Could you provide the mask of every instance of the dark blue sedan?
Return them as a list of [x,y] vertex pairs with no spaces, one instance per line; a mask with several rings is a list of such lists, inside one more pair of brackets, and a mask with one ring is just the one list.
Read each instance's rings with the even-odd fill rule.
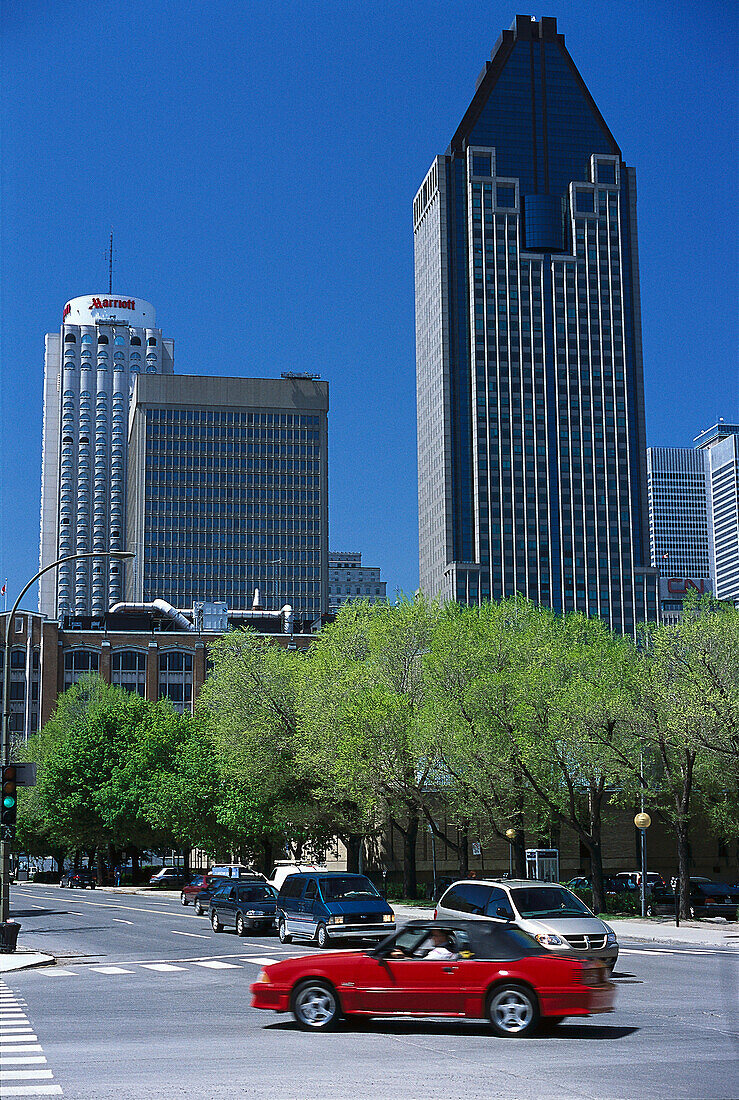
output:
[[209,915],[214,932],[220,932],[225,928],[233,928],[239,936],[245,935],[248,930],[272,930],[275,926],[277,893],[268,883],[245,883],[226,883],[215,890],[210,900]]

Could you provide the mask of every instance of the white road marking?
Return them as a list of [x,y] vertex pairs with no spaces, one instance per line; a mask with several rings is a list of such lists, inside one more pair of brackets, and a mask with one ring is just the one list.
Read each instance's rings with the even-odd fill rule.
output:
[[0,1081],[7,1080],[32,1079],[53,1079],[53,1075],[52,1071],[47,1069],[27,1070],[6,1070],[0,1069]]
[[102,967],[91,967],[92,970],[98,973],[111,975],[130,974],[134,972],[117,966],[104,966]]
[[229,963],[214,960],[212,961],[198,961],[194,962],[194,965],[206,968],[217,969],[236,968],[240,968],[237,964]]
[[47,1060],[45,1056],[35,1056],[27,1057],[17,1056],[0,1056],[0,1067],[11,1064],[46,1064]]
[[279,960],[273,958],[263,957],[245,957],[245,961],[251,962],[260,965],[270,965],[275,963],[279,961]]
[[72,976],[75,972],[61,968],[49,967],[36,972],[44,976]]
[[193,938],[204,938],[209,939],[210,937],[206,935],[179,931],[175,930],[171,930],[172,934],[176,934]]
[[[26,1034],[14,1034],[8,1037],[7,1041],[15,1044],[29,1042],[38,1042],[37,1036],[34,1033],[30,1032]],[[1,1050],[6,1040],[0,1038],[0,1048]]]
[[113,918],[114,922],[122,923],[126,925],[132,926],[134,922],[130,921],[120,918]]
[[10,1096],[18,1096],[63,1095],[61,1087],[57,1084],[43,1085],[16,1085],[4,1086],[2,1092],[3,1098]]
[[167,972],[184,971],[186,968],[165,963],[143,964],[143,968],[159,972]]
[[10,1044],[0,1044],[0,1057],[6,1054],[15,1053],[19,1054],[27,1052],[32,1052],[43,1053],[43,1049],[40,1045],[18,1046]]

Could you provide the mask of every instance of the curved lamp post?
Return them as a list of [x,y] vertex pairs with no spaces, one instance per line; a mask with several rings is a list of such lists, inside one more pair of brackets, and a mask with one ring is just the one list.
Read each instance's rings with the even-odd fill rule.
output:
[[517,836],[517,832],[513,827],[506,830],[505,836],[509,841],[509,876],[513,879],[513,843]]
[[[10,763],[9,719],[10,715],[10,646],[11,626],[16,612],[24,595],[42,575],[68,561],[80,558],[101,557],[127,559],[135,558],[135,554],[130,551],[92,551],[66,555],[56,560],[39,571],[22,589],[6,619],[5,628],[5,643],[3,673],[3,705],[0,744],[0,767]],[[0,926],[7,922],[9,911],[9,869],[10,841],[0,836],[0,871],[2,878],[2,889],[0,895]]]

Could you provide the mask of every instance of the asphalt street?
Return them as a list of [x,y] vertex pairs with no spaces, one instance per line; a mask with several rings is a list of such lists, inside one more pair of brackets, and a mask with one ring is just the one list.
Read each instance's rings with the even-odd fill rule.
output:
[[178,897],[124,895],[21,884],[12,888],[12,914],[22,922],[22,944],[58,956],[57,966],[5,974],[0,984],[0,1093],[1,1097],[62,1095],[70,1100],[171,1098],[189,1095],[208,1100],[243,1097],[276,1100],[531,1100],[728,1100],[739,1095],[739,953],[725,949],[624,943],[615,978],[620,990],[614,1014],[563,1024],[552,1034],[524,1040],[496,1039],[482,1022],[383,1020],[347,1024],[334,1033],[312,1035],[299,1032],[289,1016],[251,1010],[249,988],[263,962],[310,952],[315,948],[280,944],[275,935],[237,937],[232,933],[213,934],[207,919],[180,905]]

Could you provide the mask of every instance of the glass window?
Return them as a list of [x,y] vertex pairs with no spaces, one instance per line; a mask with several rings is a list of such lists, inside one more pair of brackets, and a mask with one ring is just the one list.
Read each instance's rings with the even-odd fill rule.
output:
[[515,208],[515,186],[511,185],[498,184],[496,191],[496,202],[499,207],[510,208]]
[[125,345],[126,342],[124,337],[121,335],[116,335],[113,342],[117,345]]
[[108,338],[106,335],[102,334],[98,336],[98,344],[108,344],[109,342]]
[[157,345],[157,341],[155,337],[149,337],[147,340],[147,345],[150,346],[155,346]]
[[451,888],[441,901],[442,907],[465,913],[483,914],[491,893],[491,887],[480,884],[462,883]]
[[90,344],[94,341],[90,334],[84,334],[81,338],[81,343],[86,344]]
[[472,171],[474,176],[489,176],[491,172],[491,160],[490,156],[475,154],[472,158]]
[[597,183],[605,185],[616,185],[616,168],[614,162],[599,161],[597,165]]
[[76,336],[72,333],[68,333],[65,335],[64,342],[67,343],[76,343]]
[[136,336],[132,336],[130,340],[131,346],[141,346],[141,341],[140,337]]
[[581,213],[594,213],[594,192],[589,190],[576,190],[576,212]]

